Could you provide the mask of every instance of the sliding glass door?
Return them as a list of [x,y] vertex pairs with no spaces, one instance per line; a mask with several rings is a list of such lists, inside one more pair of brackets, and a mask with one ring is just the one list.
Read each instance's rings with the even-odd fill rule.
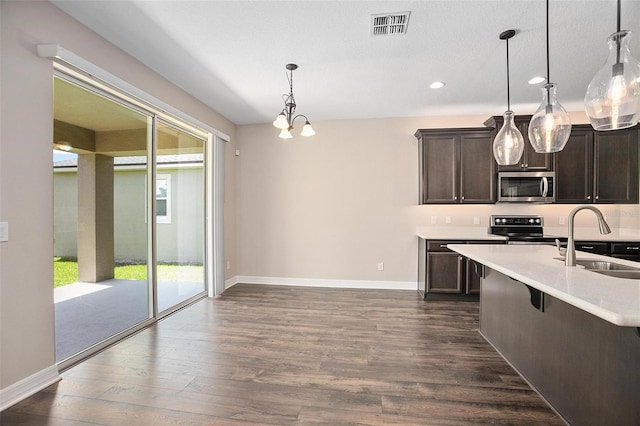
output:
[[205,292],[204,250],[205,242],[205,201],[204,140],[159,120],[157,127],[156,170],[156,236],[157,246],[156,253],[157,267],[156,271],[158,310],[162,312]]
[[187,303],[205,295],[205,137],[188,131],[176,122],[161,119],[152,112],[77,80],[54,77],[54,174],[54,260],[56,331],[56,359],[58,363],[69,364],[132,332]]
[[146,190],[148,146],[152,135],[152,116],[64,79],[54,77],[54,161],[53,165],[54,197],[54,292],[56,320],[56,360],[60,362],[103,341],[151,318],[154,314],[150,302],[152,293],[147,278],[149,263],[147,244],[149,236],[146,220]]

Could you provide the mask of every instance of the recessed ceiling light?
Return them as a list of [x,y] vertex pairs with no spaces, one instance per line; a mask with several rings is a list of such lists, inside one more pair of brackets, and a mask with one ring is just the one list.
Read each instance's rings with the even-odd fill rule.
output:
[[436,81],[436,82],[431,83],[429,87],[433,89],[437,89],[441,88],[445,86],[445,83],[440,81]]
[[539,76],[538,76],[531,78],[528,82],[528,84],[533,85],[535,85],[545,81],[545,77]]

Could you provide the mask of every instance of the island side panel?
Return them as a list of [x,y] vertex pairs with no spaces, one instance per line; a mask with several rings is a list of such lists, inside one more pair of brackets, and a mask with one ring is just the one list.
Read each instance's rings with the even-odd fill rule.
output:
[[544,313],[533,307],[530,302],[530,293],[525,285],[487,267],[488,275],[482,282],[480,309],[480,332],[501,354],[570,424],[589,425],[613,424],[620,425],[640,425],[640,336],[636,327],[620,327],[607,322],[557,299],[545,295]]

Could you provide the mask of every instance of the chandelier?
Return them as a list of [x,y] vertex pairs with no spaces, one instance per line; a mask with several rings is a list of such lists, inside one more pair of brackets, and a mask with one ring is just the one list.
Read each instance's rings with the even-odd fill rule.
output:
[[305,137],[316,135],[307,117],[301,114],[295,116],[296,104],[293,93],[293,81],[292,72],[299,67],[295,64],[287,64],[286,68],[289,72],[288,78],[290,90],[289,94],[283,94],[284,107],[273,123],[274,127],[281,129],[281,133],[277,136],[284,139],[288,139],[292,138],[291,131],[293,128],[294,121],[299,117],[305,118],[305,123],[300,134]]

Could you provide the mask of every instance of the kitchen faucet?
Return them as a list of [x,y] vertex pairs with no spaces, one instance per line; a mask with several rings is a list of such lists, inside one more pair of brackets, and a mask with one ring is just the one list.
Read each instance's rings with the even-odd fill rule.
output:
[[575,208],[569,213],[568,220],[568,238],[565,261],[565,266],[576,266],[574,234],[574,218],[577,212],[585,209],[593,211],[596,215],[598,220],[599,230],[601,234],[607,234],[611,233],[610,227],[607,224],[601,211],[593,206],[583,205]]

